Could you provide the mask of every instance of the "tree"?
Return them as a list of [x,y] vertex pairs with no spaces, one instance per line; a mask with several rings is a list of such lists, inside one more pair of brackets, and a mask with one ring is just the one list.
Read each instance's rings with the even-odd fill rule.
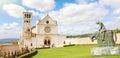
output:
[[120,33],[120,29],[116,28],[114,31],[114,32],[119,33]]

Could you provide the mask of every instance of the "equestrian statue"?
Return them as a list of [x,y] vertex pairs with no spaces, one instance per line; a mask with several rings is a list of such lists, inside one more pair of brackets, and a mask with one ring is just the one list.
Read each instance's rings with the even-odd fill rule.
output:
[[115,42],[117,41],[117,37],[115,32],[112,30],[106,30],[106,29],[103,23],[101,22],[97,22],[97,23],[100,27],[98,31],[91,35],[93,36],[90,37],[93,43],[95,39],[96,40],[97,40],[98,47],[108,47],[115,46]]

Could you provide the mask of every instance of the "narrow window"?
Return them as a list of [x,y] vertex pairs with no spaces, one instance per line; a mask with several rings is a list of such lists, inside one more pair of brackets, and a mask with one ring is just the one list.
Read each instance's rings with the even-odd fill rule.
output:
[[32,43],[29,45],[32,46]]
[[29,15],[27,14],[26,13],[27,17],[27,19]]
[[29,15],[29,18],[31,18],[31,15]]
[[24,18],[27,18],[27,14],[25,14]]
[[27,29],[27,31],[30,31],[30,29]]

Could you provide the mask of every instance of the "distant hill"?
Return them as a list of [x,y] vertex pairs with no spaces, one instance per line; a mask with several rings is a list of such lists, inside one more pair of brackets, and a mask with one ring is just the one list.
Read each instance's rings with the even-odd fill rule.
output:
[[72,35],[66,37],[68,38],[79,38],[90,37],[91,34],[83,34],[81,35]]
[[0,44],[8,43],[13,42],[19,40],[15,38],[6,38],[4,39],[0,39]]

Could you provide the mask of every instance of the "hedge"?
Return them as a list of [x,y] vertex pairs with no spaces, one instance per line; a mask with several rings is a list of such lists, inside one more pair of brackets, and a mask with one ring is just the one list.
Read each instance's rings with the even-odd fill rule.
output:
[[29,58],[37,54],[37,50],[36,49],[28,53],[22,55],[17,58]]

